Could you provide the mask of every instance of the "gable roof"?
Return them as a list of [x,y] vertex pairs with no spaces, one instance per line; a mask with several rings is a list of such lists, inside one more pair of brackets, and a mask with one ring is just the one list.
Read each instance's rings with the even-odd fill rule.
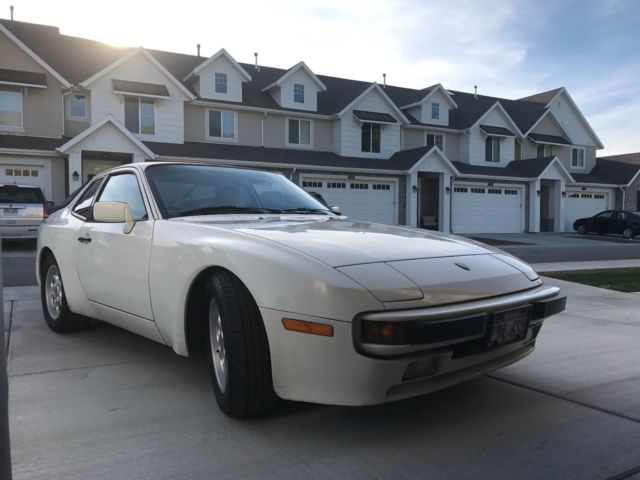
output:
[[319,90],[323,92],[327,90],[327,87],[325,85],[313,72],[305,63],[303,60],[286,71],[287,72],[272,83],[261,89],[266,92],[276,87],[281,87],[284,82],[296,72],[299,70],[303,70],[316,84]]
[[111,71],[124,63],[136,55],[141,54],[146,58],[167,78],[189,99],[193,99],[196,97],[179,81],[156,59],[142,47],[139,48],[132,50],[112,63],[79,84],[82,86],[87,87]]
[[405,109],[413,107],[426,102],[429,98],[437,92],[441,92],[449,104],[450,108],[457,108],[457,103],[453,99],[450,93],[439,83],[424,90],[426,95],[419,100],[409,104],[403,105],[399,108]]
[[604,160],[617,162],[628,163],[636,165],[640,165],[640,151],[635,153],[622,154],[599,157],[599,159]]
[[190,73],[183,77],[179,76],[178,78],[183,78],[183,81],[187,81],[191,76],[196,75],[204,69],[210,64],[222,56],[226,58],[236,69],[241,76],[247,81],[251,81],[251,76],[223,47],[220,50],[206,60],[201,63],[194,68]]
[[356,105],[358,101],[359,101],[371,92],[376,91],[381,95],[383,99],[395,113],[399,116],[402,121],[406,123],[410,123],[408,119],[404,114],[398,107],[389,97],[385,92],[378,84],[374,82],[364,91],[360,95],[355,98],[346,106],[338,113],[338,116],[342,116],[350,110]]
[[6,134],[0,134],[0,149],[40,150],[49,151],[54,151],[68,140],[68,137],[61,137],[57,138],[47,137],[41,137],[24,135]]
[[479,125],[485,118],[488,114],[495,110],[499,111],[505,116],[507,120],[515,130],[518,136],[521,137],[523,136],[521,131],[499,101],[497,101],[481,115],[474,124],[468,128],[473,128]]
[[65,88],[69,88],[72,84],[67,80],[57,71],[31,49],[16,35],[6,26],[7,20],[0,20],[0,32],[4,33],[7,37],[28,55],[45,70],[60,82]]
[[520,98],[519,100],[522,100],[534,102],[547,104],[557,96],[559,92],[563,90],[563,86],[558,88],[552,89],[547,91]]
[[596,158],[596,165],[589,173],[581,174],[572,174],[577,183],[582,183],[629,186],[632,183],[640,171],[640,164],[629,163],[600,158]]
[[130,132],[111,114],[107,114],[89,127],[76,136],[70,139],[66,143],[55,149],[61,153],[66,153],[75,145],[81,142],[108,123],[112,125],[122,134],[138,148],[146,154],[152,160],[156,158],[155,153],[148,148],[145,144]]
[[456,161],[452,162],[462,175],[466,175],[494,177],[504,177],[528,179],[533,179],[537,178],[546,170],[556,157],[550,155],[549,157],[518,160],[512,161],[504,167],[498,167],[468,164]]

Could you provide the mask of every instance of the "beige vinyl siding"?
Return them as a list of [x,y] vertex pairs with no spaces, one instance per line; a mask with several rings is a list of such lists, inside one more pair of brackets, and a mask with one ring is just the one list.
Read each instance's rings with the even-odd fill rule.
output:
[[[317,111],[317,97],[318,89],[315,82],[311,78],[304,70],[300,69],[284,81],[278,93],[278,97],[273,96],[279,102],[282,107],[311,111]],[[304,103],[300,103],[294,102],[294,84],[300,84],[304,85]]]
[[[14,70],[19,70],[47,74],[47,88],[22,88],[23,126],[21,132],[12,129],[11,133],[23,133],[27,135],[50,137],[59,137],[63,135],[63,111],[61,90],[62,85],[8,38],[4,34],[0,34],[0,53],[1,63],[0,68]],[[0,127],[0,133],[5,133]]]
[[569,100],[564,93],[553,101],[549,108],[562,126],[571,137],[572,141],[577,145],[596,146],[596,142],[570,104]]
[[450,133],[446,133],[444,141],[444,151],[445,155],[449,160],[454,161],[458,161],[460,157],[459,148],[460,142],[460,138],[463,134]]
[[402,149],[404,150],[422,147],[425,145],[425,135],[423,130],[411,129],[403,129],[403,142]]
[[171,97],[155,100],[155,134],[136,134],[137,137],[144,141],[155,141],[173,143],[182,143],[184,139],[184,95],[173,82],[159,71],[143,54],[139,53],[90,85],[91,95],[91,122],[96,122],[109,113],[124,124],[124,96],[113,92],[111,79],[117,79],[165,85]]
[[[446,126],[449,124],[449,102],[441,91],[437,91],[424,102],[422,108],[422,122],[430,124]],[[439,118],[437,119],[432,118],[432,103],[439,103]]]

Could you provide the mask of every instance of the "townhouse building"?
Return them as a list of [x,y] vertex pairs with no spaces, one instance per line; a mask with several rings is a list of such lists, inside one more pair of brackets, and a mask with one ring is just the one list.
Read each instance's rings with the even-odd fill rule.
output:
[[189,161],[260,168],[282,173],[307,190],[318,192],[352,218],[459,233],[570,231],[573,219],[637,201],[639,164],[595,156],[603,144],[564,87],[515,100],[450,90],[439,84],[417,89],[319,75],[302,61],[287,70],[252,63],[239,63],[224,49],[209,57],[135,48],[116,48],[96,41],[64,35],[55,27],[0,19],[0,183],[40,184],[47,197],[57,203],[97,173],[122,163],[150,161]]

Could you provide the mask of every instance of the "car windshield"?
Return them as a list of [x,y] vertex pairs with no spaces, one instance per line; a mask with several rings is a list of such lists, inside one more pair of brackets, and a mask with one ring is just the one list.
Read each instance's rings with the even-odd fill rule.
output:
[[270,213],[285,214],[308,213],[327,215],[334,215],[328,209],[300,188],[281,175],[272,173],[245,169],[199,165],[165,164],[152,166],[146,169],[146,176],[165,218],[195,215],[239,213]]
[[13,185],[4,185],[0,187],[0,203],[5,203],[14,204],[18,203],[31,204],[44,203],[44,197],[42,191],[36,187],[25,187]]

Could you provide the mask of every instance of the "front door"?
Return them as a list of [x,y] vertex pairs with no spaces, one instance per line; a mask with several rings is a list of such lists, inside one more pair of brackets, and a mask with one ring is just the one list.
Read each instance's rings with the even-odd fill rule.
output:
[[148,207],[144,201],[136,174],[132,171],[112,175],[108,177],[96,201],[112,201],[129,203],[135,223],[133,230],[128,234],[123,233],[123,223],[96,223],[89,217],[78,233],[77,260],[77,271],[86,295],[90,301],[147,319],[153,320],[150,299],[148,281],[149,260],[153,229],[153,221],[148,213]]

